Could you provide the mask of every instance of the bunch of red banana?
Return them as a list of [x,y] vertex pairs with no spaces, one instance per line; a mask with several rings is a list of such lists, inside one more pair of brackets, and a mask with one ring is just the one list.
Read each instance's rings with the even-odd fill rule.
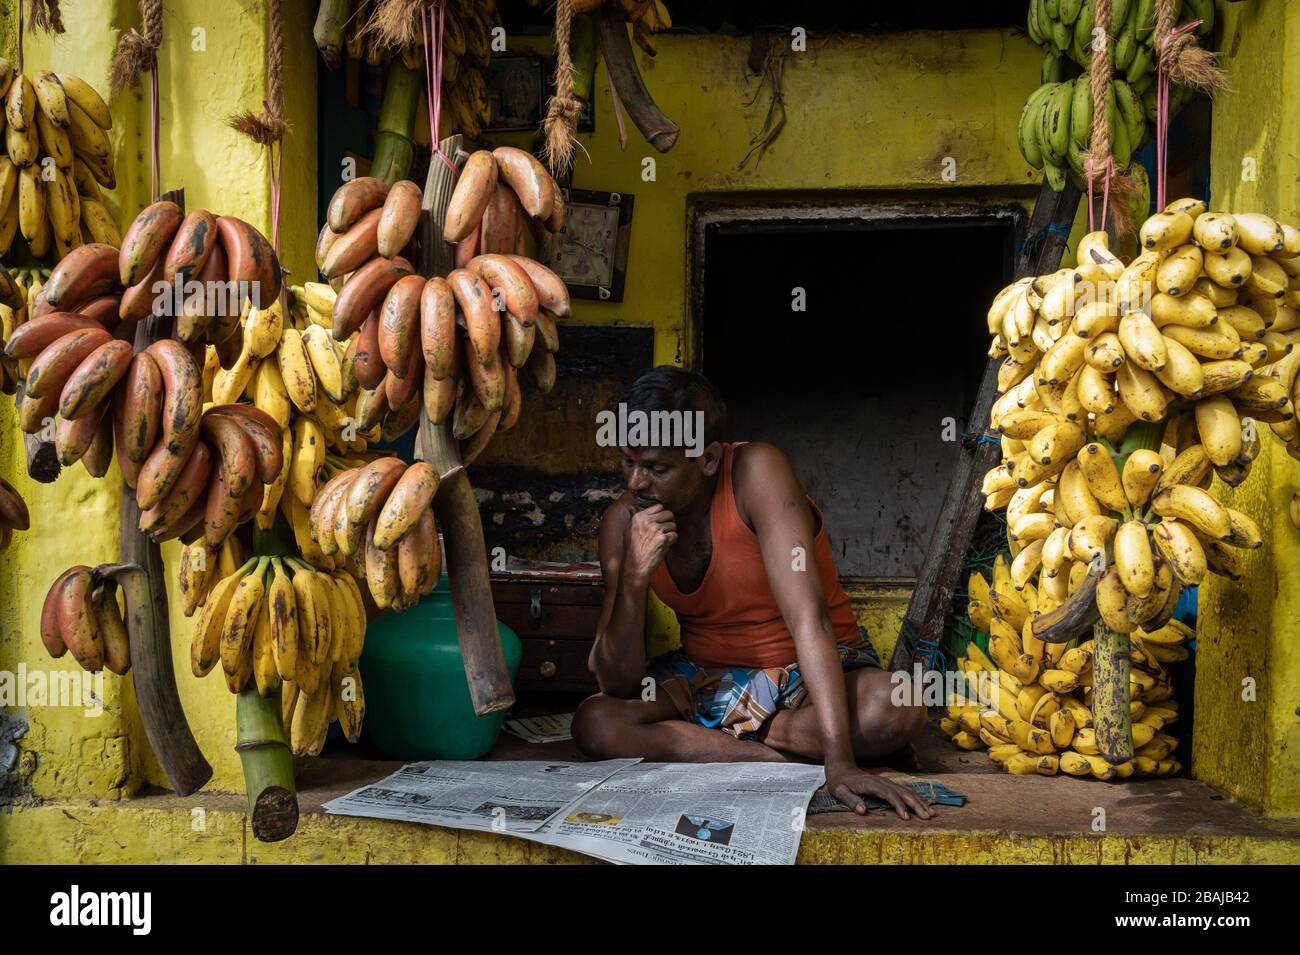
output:
[[[278,500],[286,476],[281,427],[267,414],[250,404],[225,404],[202,410],[192,437],[168,443],[161,438],[137,474],[137,500],[141,507],[140,529],[158,541],[179,537],[188,542],[202,539],[213,561],[224,540],[240,525],[260,513],[269,495]],[[146,474],[146,470],[156,458],[165,462]],[[165,484],[166,489],[159,494],[158,487]]]
[[310,536],[327,556],[342,554],[358,578],[365,580],[376,605],[381,609],[404,610],[435,589],[441,568],[441,550],[431,504],[440,482],[436,468],[424,461],[409,465],[395,457],[381,457],[361,467],[342,471],[324,485],[312,503],[309,519]]
[[123,675],[130,669],[129,638],[117,597],[117,584],[110,579],[102,578],[88,566],[76,565],[60,575],[47,592],[40,619],[40,634],[42,642],[51,657],[59,658],[70,649],[78,664],[89,672],[98,672],[106,667],[115,674]]
[[27,531],[30,527],[30,518],[26,503],[16,489],[0,476],[0,552],[8,547],[14,530]]
[[[332,288],[313,285],[307,299],[316,314],[328,322],[335,340],[347,348],[341,363],[347,393],[359,388],[356,399],[356,422],[359,430],[368,431],[381,424],[386,435],[398,437],[418,421],[420,378],[405,365],[390,375],[379,360],[374,321],[363,330],[367,317],[375,314],[389,289],[403,276],[416,280],[410,260],[402,255],[411,242],[420,215],[421,191],[415,183],[403,179],[390,187],[383,179],[363,177],[344,183],[332,197],[316,250],[317,267],[339,292],[336,298]],[[305,338],[303,344],[320,346],[318,339]],[[322,374],[322,383],[328,383],[329,374]],[[337,306],[342,306],[340,315],[333,315]]]
[[476,152],[467,163],[450,202],[444,239],[457,242],[457,268],[445,278],[426,279],[412,273],[408,262],[396,254],[411,237],[419,214],[420,193],[413,183],[401,182],[388,191],[380,180],[353,180],[335,194],[318,249],[318,264],[330,281],[349,275],[334,299],[315,285],[305,289],[313,311],[328,314],[335,340],[348,342],[349,367],[358,385],[357,424],[363,431],[392,414],[408,427],[418,418],[419,400],[435,424],[452,414],[454,437],[465,442],[461,455],[468,463],[482,450],[495,432],[507,430],[516,423],[522,403],[517,370],[524,368],[543,392],[553,387],[558,336],[556,319],[569,313],[568,289],[551,270],[524,255],[526,222],[562,226],[564,210],[553,181],[539,162],[519,149]]
[[216,215],[202,208],[185,215],[177,204],[164,200],[149,205],[135,218],[123,238],[119,258],[119,280],[125,289],[119,315],[125,322],[147,316],[160,294],[175,294],[175,339],[188,344],[206,343],[217,346],[223,368],[232,368],[241,350],[237,332],[241,317],[252,305],[267,310],[279,297],[283,272],[272,246],[257,229],[237,217]]

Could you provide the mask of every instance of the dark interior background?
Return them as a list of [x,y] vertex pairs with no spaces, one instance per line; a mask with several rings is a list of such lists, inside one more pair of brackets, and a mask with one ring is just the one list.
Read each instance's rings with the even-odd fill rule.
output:
[[[913,578],[918,572],[958,454],[958,442],[943,440],[943,419],[952,417],[963,432],[985,364],[988,344],[984,316],[988,302],[1009,278],[1015,231],[1011,222],[952,226],[938,221],[890,228],[859,224],[833,230],[813,224],[784,223],[781,231],[751,223],[712,224],[706,229],[700,370],[720,387],[728,405],[730,439],[768,441],[784,449],[810,495],[824,511],[839,571],[845,578]],[[806,312],[792,312],[792,287],[806,289]]]

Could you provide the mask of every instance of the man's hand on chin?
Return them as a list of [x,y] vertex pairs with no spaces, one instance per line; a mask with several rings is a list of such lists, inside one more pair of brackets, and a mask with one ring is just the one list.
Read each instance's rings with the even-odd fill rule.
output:
[[647,581],[678,537],[674,515],[660,504],[655,503],[637,511],[628,524],[625,539],[624,569],[632,579]]
[[900,785],[880,775],[865,771],[855,766],[833,768],[828,766],[826,770],[827,788],[832,795],[859,815],[865,815],[866,807],[861,796],[874,796],[891,804],[901,819],[909,820],[909,810],[922,819],[932,818],[936,813],[909,787]]

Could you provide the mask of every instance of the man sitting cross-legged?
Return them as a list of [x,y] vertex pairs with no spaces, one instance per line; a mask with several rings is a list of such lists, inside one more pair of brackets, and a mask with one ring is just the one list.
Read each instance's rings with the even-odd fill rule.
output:
[[[628,416],[668,412],[702,421],[702,439],[695,447],[645,446],[622,448],[626,492],[604,513],[598,544],[606,594],[589,666],[602,690],[579,705],[572,727],[576,743],[592,758],[638,757],[656,761],[823,761],[829,791],[860,814],[866,811],[861,796],[874,795],[891,803],[901,817],[934,815],[912,790],[857,766],[900,750],[920,733],[927,719],[924,706],[894,704],[890,675],[882,669],[839,584],[824,523],[780,449],[761,443],[722,443],[726,408],[713,386],[701,376],[674,366],[661,366],[639,378],[623,401]],[[677,614],[683,649],[646,663],[645,609],[650,589]]]

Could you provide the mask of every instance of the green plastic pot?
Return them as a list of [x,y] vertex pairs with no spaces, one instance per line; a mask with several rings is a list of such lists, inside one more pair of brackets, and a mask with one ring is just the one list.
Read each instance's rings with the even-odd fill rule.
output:
[[[387,613],[369,623],[360,664],[366,699],[364,730],[368,739],[389,758],[408,760],[439,759],[465,760],[480,757],[492,748],[501,730],[505,716],[504,710],[479,717],[474,713],[458,641],[448,575],[443,573],[434,592],[415,606],[400,613]],[[511,681],[516,677],[522,654],[521,642],[512,630],[498,622],[501,644]]]

